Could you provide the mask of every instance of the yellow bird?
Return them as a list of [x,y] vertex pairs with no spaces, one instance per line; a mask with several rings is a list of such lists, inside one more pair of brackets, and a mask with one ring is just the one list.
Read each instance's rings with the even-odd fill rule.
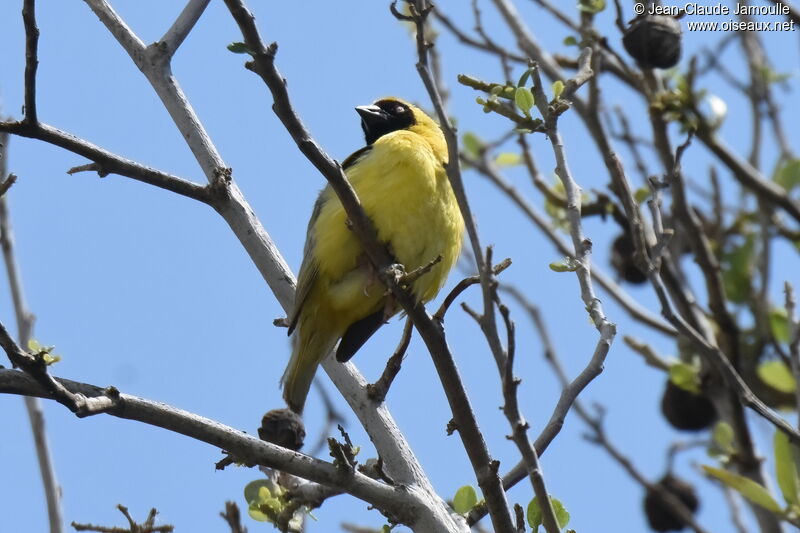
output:
[[[357,107],[367,145],[348,157],[342,164],[346,175],[356,192],[366,213],[374,223],[379,237],[408,272],[423,266],[440,256],[442,260],[412,284],[413,295],[424,303],[433,299],[441,288],[460,253],[464,223],[444,168],[448,158],[445,139],[439,125],[418,108],[398,98],[384,98],[371,105]],[[301,414],[317,367],[341,338],[336,354],[338,361],[347,361],[386,320],[398,311],[378,279],[355,235],[346,225],[347,216],[336,194],[328,185],[320,192],[309,223],[293,311],[289,317],[289,334],[297,330],[292,355],[282,379],[285,401],[292,410]]]

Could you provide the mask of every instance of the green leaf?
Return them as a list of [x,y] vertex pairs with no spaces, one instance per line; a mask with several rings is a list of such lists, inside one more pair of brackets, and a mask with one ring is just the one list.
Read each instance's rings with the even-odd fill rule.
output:
[[578,4],[578,9],[584,12],[591,13],[596,13],[600,12],[604,10],[606,6],[606,0],[580,0]]
[[676,362],[671,365],[669,369],[669,376],[672,383],[682,389],[695,394],[700,394],[700,386],[699,369],[692,365],[682,362]]
[[534,70],[532,68],[528,68],[521,76],[517,84],[517,87],[522,87],[526,85],[527,81]]
[[457,513],[462,514],[469,512],[474,507],[477,502],[477,495],[475,489],[469,484],[458,489],[453,500],[453,508]]
[[786,81],[792,77],[792,73],[780,73],[773,70],[768,66],[764,65],[760,69],[763,80],[767,83],[780,83]]
[[800,505],[800,476],[798,470],[798,465],[795,460],[797,449],[793,453],[792,446],[786,434],[776,429],[774,439],[775,470],[777,482],[785,500],[790,505]]
[[257,504],[253,503],[248,506],[248,513],[251,518],[257,521],[264,522],[270,522],[271,520],[267,515],[262,512]]
[[542,524],[542,515],[540,507],[538,502],[535,497],[529,502],[526,513],[528,525],[535,531],[538,531],[539,526]]
[[772,179],[788,191],[791,191],[796,186],[800,185],[800,159],[792,159],[780,166],[775,172]]
[[713,443],[723,452],[727,455],[731,455],[735,453],[734,440],[734,433],[732,427],[727,422],[721,421],[715,425],[712,433]]
[[522,163],[522,158],[520,154],[509,152],[505,152],[497,155],[495,159],[495,164],[501,167],[507,167],[521,165]]
[[635,191],[634,196],[638,205],[642,203],[650,197],[651,191],[649,187],[640,187]]
[[36,339],[29,339],[27,345],[28,351],[33,354],[39,356],[46,365],[51,365],[61,360],[61,356],[52,352],[56,346],[42,346]]
[[578,263],[573,259],[568,257],[561,261],[551,262],[548,267],[555,272],[572,272],[576,271],[578,267]]
[[556,520],[560,528],[564,528],[568,524],[570,520],[570,515],[560,500],[552,497],[550,498],[554,511]]
[[391,533],[391,527],[388,525],[383,525],[381,531],[383,533]]
[[566,212],[562,207],[551,201],[549,197],[545,197],[545,204],[544,202],[545,212],[555,221],[560,221],[566,217]]
[[60,361],[61,361],[61,356],[56,354],[53,354],[49,352],[45,352],[42,356],[43,362],[44,360],[45,365],[49,366]]
[[778,308],[776,307],[769,310],[768,315],[771,330],[773,335],[778,342],[788,343],[790,339],[790,330],[787,310],[784,308]]
[[726,470],[703,465],[703,470],[709,475],[716,478],[721,481],[726,485],[737,491],[744,497],[756,504],[770,511],[781,514],[783,510],[780,505],[776,502],[767,489],[750,479]]
[[[274,484],[269,480],[265,479],[253,480],[244,487],[244,494],[245,500],[250,504],[254,503],[258,504],[260,502],[262,495],[266,497],[271,497],[271,492],[270,488]],[[265,493],[261,490],[263,489],[267,492]]]
[[259,507],[263,512],[269,516],[271,514],[276,515],[282,510],[283,506],[279,499],[272,497],[264,498],[260,503]]
[[515,92],[515,96],[514,97],[516,105],[521,109],[526,116],[530,116],[530,111],[534,104],[534,97],[530,89],[526,87],[518,87]]
[[466,132],[462,138],[462,143],[467,154],[472,157],[477,158],[480,156],[480,152],[483,150],[484,144],[482,140],[478,136],[472,132]]
[[773,388],[781,392],[789,394],[794,393],[796,386],[795,380],[790,370],[782,360],[771,360],[758,365],[756,372],[760,379]]
[[742,244],[734,247],[724,253],[722,258],[723,270],[723,283],[728,299],[735,303],[744,303],[748,297],[754,268],[754,261],[755,239],[754,235],[748,234]]
[[238,54],[247,54],[251,53],[251,52],[245,43],[241,42],[233,42],[227,45],[227,49],[232,52]]
[[[529,503],[527,510],[527,521],[530,527],[536,530],[543,523],[542,518],[542,512],[536,497],[534,497]],[[563,528],[570,522],[570,514],[559,500],[551,496],[549,498],[559,528]]]
[[563,92],[563,91],[565,87],[564,82],[560,80],[556,80],[552,85],[552,89],[554,96],[555,99],[558,99]]
[[563,44],[567,46],[576,46],[579,44],[577,39],[573,36],[568,36],[563,40]]

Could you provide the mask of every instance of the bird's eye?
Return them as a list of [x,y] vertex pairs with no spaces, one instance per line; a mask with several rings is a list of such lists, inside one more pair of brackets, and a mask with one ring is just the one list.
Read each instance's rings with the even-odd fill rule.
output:
[[394,110],[395,114],[399,115],[404,113],[406,112],[406,108],[403,106],[399,105],[397,106],[396,106]]

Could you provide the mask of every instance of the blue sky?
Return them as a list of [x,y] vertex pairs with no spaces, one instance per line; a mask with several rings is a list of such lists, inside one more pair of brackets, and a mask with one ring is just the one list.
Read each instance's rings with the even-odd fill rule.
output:
[[[271,323],[284,314],[230,230],[213,210],[167,192],[117,176],[65,175],[67,169],[87,162],[80,157],[35,141],[13,138],[10,145],[9,169],[20,177],[8,196],[26,294],[37,319],[35,337],[63,355],[53,373],[172,404],[254,434],[263,412],[281,404],[278,382],[290,350],[284,331]],[[105,416],[78,420],[58,404],[46,404],[48,432],[63,493],[65,521],[123,524],[115,505],[123,502],[141,519],[153,505],[179,531],[226,531],[218,513],[229,498],[243,505],[241,490],[259,472],[237,468],[214,472],[219,450],[163,430]],[[390,16],[386,2],[251,3],[264,38],[281,44],[277,61],[298,112],[324,149],[340,160],[364,144],[354,107],[391,94],[427,104],[408,31]],[[246,196],[293,270],[299,268],[307,218],[323,179],[302,156],[271,111],[271,100],[261,81],[242,67],[245,57],[227,52],[226,45],[241,38],[222,2],[213,2],[174,59],[173,71]],[[203,175],[148,83],[83,2],[39,1],[40,30],[39,118],[124,156],[201,183]],[[574,275],[551,272],[547,264],[562,257],[500,194],[473,172],[464,176],[484,244],[494,244],[496,258],[511,256],[515,262],[502,278],[521,287],[542,308],[563,361],[571,375],[582,369],[594,349],[598,334],[587,320]],[[607,407],[607,433],[647,476],[658,477],[665,471],[665,450],[672,440],[692,438],[670,430],[657,409],[665,378],[622,345],[623,334],[645,337],[665,355],[673,352],[669,340],[632,323],[617,305],[600,293],[609,317],[620,329],[603,373],[581,397]],[[577,531],[643,531],[646,527],[640,508],[642,492],[602,451],[584,441],[581,421],[572,415],[542,460],[550,491],[565,503]],[[387,402],[440,494],[451,497],[459,486],[476,483],[459,438],[444,435],[449,413],[425,348],[415,339]],[[22,399],[1,397],[0,419],[7,430],[0,442],[0,455],[7,458],[0,495],[0,531],[46,531],[46,514]],[[476,326],[457,308],[448,315],[447,334],[492,452],[506,470],[518,461],[515,447],[504,438],[509,428],[498,407],[503,402],[494,363]],[[464,49],[444,33],[439,43],[458,127],[489,140],[502,134],[506,125],[499,117],[484,115],[474,101],[476,94],[454,82],[458,72],[502,82],[499,67],[491,57]],[[511,306],[517,322],[522,405],[535,436],[549,417],[559,390],[523,312]],[[21,109],[24,38],[18,2],[0,2],[0,92],[3,113],[17,117]],[[577,121],[567,113],[562,127],[573,173],[584,189],[604,189],[607,178],[599,157]],[[182,2],[120,1],[114,6],[145,42],[158,40],[180,10]],[[732,531],[721,492],[700,479],[690,465],[708,461],[701,451],[680,456],[677,472],[702,486],[700,521],[714,531]],[[354,498],[338,497],[317,510],[310,531],[333,531],[342,520],[379,527],[383,517]],[[721,132],[737,150],[749,147],[749,113],[742,98],[709,77],[710,89],[727,100],[730,114]],[[372,340],[353,360],[369,378],[378,377],[401,332],[397,319]],[[544,44],[565,54],[573,51],[560,43],[569,34],[528,2],[519,1],[522,14]],[[798,73],[797,34],[764,34],[780,72]],[[585,228],[595,243],[594,261],[608,271],[608,247],[617,229],[592,219]],[[604,84],[605,98],[632,110],[638,132],[646,134],[642,102],[617,84]],[[798,256],[778,247],[774,280],[776,301],[783,278],[797,279]],[[688,152],[683,169],[703,180],[711,159],[699,143]],[[314,395],[307,408],[308,442],[316,442],[325,412]],[[344,404],[336,398],[354,441],[370,456],[370,442]],[[550,176],[553,164],[547,139],[537,136],[530,139],[540,167]],[[469,30],[473,22],[464,2],[440,1],[440,7]],[[483,3],[487,27],[504,43],[514,43],[488,4]],[[541,208],[542,201],[519,168],[507,176]],[[0,319],[10,328],[14,319],[6,288],[0,291]],[[685,34],[690,51],[719,38],[720,34]],[[510,492],[509,500],[528,504],[531,488],[523,482]],[[630,287],[629,293],[656,311],[649,288]],[[757,420],[752,429],[761,443],[770,441],[771,428]],[[728,53],[730,70],[744,73],[737,53]],[[614,14],[604,11],[599,20],[610,32]],[[765,169],[770,172],[775,150],[767,149]],[[248,519],[249,531],[272,530]],[[797,124],[789,123],[788,134],[796,141]],[[477,306],[477,289],[464,297]],[[450,288],[464,272],[457,271],[447,283]],[[615,30],[611,44],[622,50]]]

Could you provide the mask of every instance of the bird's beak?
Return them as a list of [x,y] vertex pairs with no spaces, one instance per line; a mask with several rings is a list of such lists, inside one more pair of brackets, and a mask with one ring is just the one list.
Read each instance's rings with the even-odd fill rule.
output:
[[366,128],[369,129],[379,124],[384,123],[389,119],[389,115],[376,105],[366,105],[364,106],[358,106],[354,108],[360,116]]

